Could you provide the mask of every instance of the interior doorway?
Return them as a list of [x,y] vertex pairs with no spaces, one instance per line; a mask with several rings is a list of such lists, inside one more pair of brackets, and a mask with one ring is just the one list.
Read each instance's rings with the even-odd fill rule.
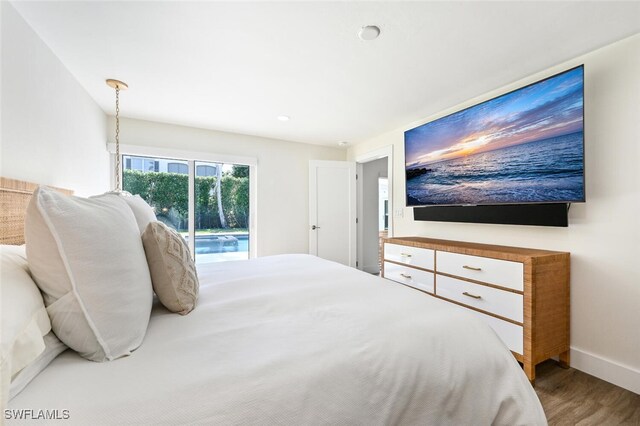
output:
[[393,235],[392,228],[392,169],[392,147],[391,146],[360,156],[356,158],[358,174],[358,197],[357,201],[358,223],[358,240],[357,244],[358,268],[369,273],[376,274],[380,273],[381,245],[381,239]]

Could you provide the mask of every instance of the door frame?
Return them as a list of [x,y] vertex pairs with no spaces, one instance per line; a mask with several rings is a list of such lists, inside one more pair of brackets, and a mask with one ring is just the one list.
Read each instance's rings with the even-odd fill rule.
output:
[[[388,145],[381,148],[355,156],[357,173],[359,177],[357,181],[357,210],[359,219],[362,214],[363,198],[363,179],[359,178],[363,175],[363,164],[383,158],[387,158],[388,199],[388,209],[389,213],[388,230],[388,237],[394,237],[393,228],[394,217],[393,200],[393,145]],[[363,245],[363,220],[358,220],[357,229],[357,247],[358,269],[364,268]]]

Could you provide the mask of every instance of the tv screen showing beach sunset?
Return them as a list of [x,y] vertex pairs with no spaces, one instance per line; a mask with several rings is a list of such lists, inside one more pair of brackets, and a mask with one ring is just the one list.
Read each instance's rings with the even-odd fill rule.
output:
[[406,189],[408,206],[447,205],[475,205],[570,202],[584,201],[583,108],[583,67],[581,66],[405,132]]

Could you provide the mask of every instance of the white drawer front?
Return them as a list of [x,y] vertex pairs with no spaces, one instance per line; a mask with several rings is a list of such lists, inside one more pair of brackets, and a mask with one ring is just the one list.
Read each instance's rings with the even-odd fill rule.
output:
[[523,356],[523,327],[485,314],[462,307],[458,305],[450,304],[458,309],[462,309],[474,315],[486,323],[492,328],[507,347],[512,351]]
[[493,288],[455,279],[446,276],[436,275],[436,294],[442,297],[498,315],[522,323],[523,321],[523,296],[519,294]]
[[388,262],[384,262],[384,277],[392,280],[433,294],[434,290],[434,274],[432,273]]
[[523,356],[523,327],[488,315],[473,311],[473,313],[481,318],[488,323],[509,349]]
[[524,271],[522,263],[461,254],[438,251],[437,256],[437,271],[466,278],[497,285],[521,291],[523,290]]
[[390,260],[427,269],[434,269],[434,250],[407,246],[388,243],[384,243],[384,256],[386,260]]

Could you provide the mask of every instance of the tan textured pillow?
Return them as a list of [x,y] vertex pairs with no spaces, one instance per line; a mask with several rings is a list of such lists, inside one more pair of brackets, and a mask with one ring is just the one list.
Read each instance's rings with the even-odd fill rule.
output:
[[187,245],[182,236],[161,222],[156,221],[148,224],[142,235],[142,239],[151,275],[153,288],[162,304],[171,311],[185,315],[194,309],[198,295],[199,283],[195,266]]

